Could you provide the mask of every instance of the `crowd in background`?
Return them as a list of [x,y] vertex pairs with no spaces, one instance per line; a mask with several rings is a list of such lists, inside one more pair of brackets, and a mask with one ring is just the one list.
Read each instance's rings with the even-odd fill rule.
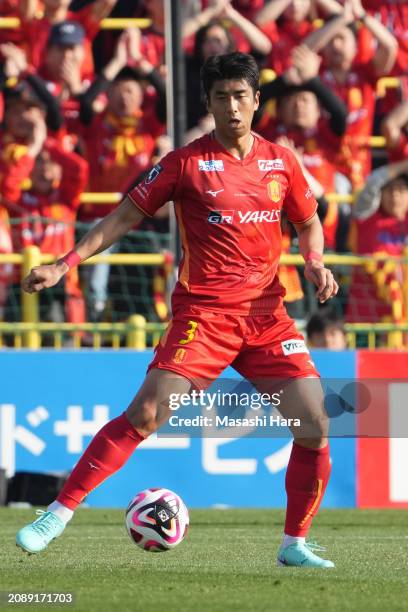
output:
[[[185,138],[186,143],[212,130],[214,126],[201,95],[199,75],[201,65],[209,56],[236,50],[253,53],[261,70],[261,106],[254,119],[254,131],[294,152],[317,199],[328,251],[340,253],[403,255],[408,247],[408,2],[396,0],[185,0],[182,36],[185,54],[187,124]],[[75,223],[92,224],[111,211],[114,204],[80,203],[81,192],[124,192],[170,149],[166,131],[166,73],[163,0],[0,0],[0,17],[20,17],[21,27],[0,30],[0,252],[19,252],[30,244],[58,256],[70,250],[75,242]],[[381,263],[368,263],[343,276],[343,301],[338,307],[348,322],[407,321],[407,268],[389,259]],[[109,265],[95,265],[81,279],[75,269],[65,279],[65,317],[67,321],[105,320],[109,286]],[[296,267],[281,266],[280,277],[287,290],[286,303],[293,316],[305,316],[304,286]],[[144,29],[101,30],[101,21],[107,17],[147,17],[152,25]],[[5,312],[10,286],[18,281],[19,269],[0,264],[0,315]],[[283,219],[283,244],[285,253],[296,247],[290,225]],[[148,222],[148,230],[164,231],[169,209],[163,208],[158,218]],[[374,150],[369,142],[372,135],[384,135],[387,147]],[[357,194],[353,205],[332,199],[332,194]],[[377,86],[381,77],[392,77],[389,88]]]

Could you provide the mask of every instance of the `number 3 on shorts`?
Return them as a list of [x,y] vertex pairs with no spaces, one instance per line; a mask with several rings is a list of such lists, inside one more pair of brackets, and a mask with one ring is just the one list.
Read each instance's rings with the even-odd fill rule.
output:
[[184,333],[186,334],[187,338],[179,340],[179,344],[184,345],[194,340],[195,335],[198,327],[198,322],[190,320],[188,323],[189,327],[188,328]]

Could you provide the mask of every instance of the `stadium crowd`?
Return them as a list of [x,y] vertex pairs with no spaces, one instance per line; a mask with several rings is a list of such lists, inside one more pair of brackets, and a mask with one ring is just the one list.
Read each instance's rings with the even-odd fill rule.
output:
[[[337,253],[404,255],[408,247],[408,2],[399,0],[184,0],[183,39],[185,58],[187,124],[185,139],[186,143],[213,130],[213,121],[202,101],[198,69],[209,56],[236,50],[253,53],[262,71],[261,106],[254,119],[254,131],[293,150],[318,201],[328,251]],[[20,17],[20,28],[0,28],[0,253],[16,252],[35,244],[44,252],[59,256],[73,248],[75,233],[107,214],[114,204],[80,203],[81,192],[125,192],[171,147],[166,132],[166,73],[163,0],[0,0],[0,17]],[[342,271],[342,290],[338,313],[350,322],[408,321],[407,267],[392,259]],[[64,319],[71,322],[108,319],[109,265],[87,266],[86,274],[73,271],[65,279]],[[287,291],[286,301],[290,314],[301,319],[316,306],[295,266],[281,266],[280,278]],[[0,264],[0,319],[10,320],[10,289],[20,281],[19,269]],[[130,27],[124,30],[101,30],[101,21],[108,16],[149,18],[148,28]],[[163,209],[158,218],[146,220],[140,231],[167,231],[168,209]],[[283,218],[284,250],[290,252],[297,250],[290,224]],[[373,150],[370,139],[374,135],[385,137],[386,147]],[[356,196],[353,204],[330,197],[333,193]],[[392,77],[389,87],[379,87],[381,77]],[[156,318],[166,318],[166,309],[157,309]]]

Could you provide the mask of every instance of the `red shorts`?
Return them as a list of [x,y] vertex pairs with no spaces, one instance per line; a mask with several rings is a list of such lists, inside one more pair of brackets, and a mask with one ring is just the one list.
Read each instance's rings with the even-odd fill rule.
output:
[[195,387],[204,388],[217,378],[226,367],[230,365],[245,378],[251,381],[265,379],[284,379],[312,377],[319,377],[318,373],[311,358],[303,337],[297,330],[283,304],[270,315],[246,316],[225,314],[194,306],[179,309],[171,321],[155,350],[155,355],[147,370],[158,368],[169,370],[181,375],[192,381]]

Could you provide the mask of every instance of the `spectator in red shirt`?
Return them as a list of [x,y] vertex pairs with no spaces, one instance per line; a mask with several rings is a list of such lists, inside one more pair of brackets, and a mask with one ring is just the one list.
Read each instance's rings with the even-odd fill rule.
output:
[[[366,141],[372,132],[376,92],[376,81],[381,75],[386,74],[392,69],[397,51],[397,42],[393,35],[376,19],[366,14],[359,0],[353,0],[345,8],[341,15],[331,20],[319,30],[313,33],[306,39],[305,44],[317,51],[322,49],[325,65],[321,73],[322,81],[336,93],[346,104],[349,112],[347,129],[339,158],[340,169],[350,179],[353,189],[361,188],[370,170],[371,155]],[[372,33],[378,44],[374,57],[368,64],[355,64],[357,45],[353,23],[359,19]]]
[[67,149],[73,149],[76,143],[79,126],[79,96],[89,87],[90,81],[81,79],[81,67],[85,52],[84,42],[85,38],[85,31],[79,23],[72,21],[65,21],[55,25],[51,28],[45,60],[41,67],[39,72],[41,76],[47,83],[48,89],[59,102],[64,123],[64,128],[57,136]]
[[371,14],[381,21],[383,25],[393,33],[398,42],[398,49],[396,61],[393,70],[393,74],[398,75],[403,75],[408,73],[407,69],[408,63],[408,3],[404,0],[362,0],[363,7]]
[[261,55],[267,55],[271,50],[272,45],[268,38],[257,26],[247,19],[238,11],[233,7],[230,0],[217,0],[206,9],[190,19],[185,20],[183,27],[183,38],[186,39],[214,21],[215,20],[227,20],[230,25],[231,34],[235,41],[237,50],[244,52],[252,51]]
[[[85,155],[90,164],[90,175],[88,190],[92,192],[125,192],[134,179],[149,167],[156,147],[156,140],[162,132],[166,116],[165,99],[165,85],[158,72],[141,54],[139,32],[132,29],[123,33],[118,42],[115,55],[88,91],[81,97],[81,118],[84,125],[82,131]],[[106,305],[110,266],[106,264],[99,264],[87,270],[90,295],[90,318],[100,320]],[[80,217],[82,221],[95,223],[112,211],[116,205],[104,205],[86,204],[81,208]],[[144,90],[141,82],[142,78],[156,89],[157,99],[155,103],[156,116],[143,107]],[[93,104],[98,94],[107,89],[107,107],[101,114],[93,114]],[[135,69],[126,68],[129,49]]]
[[[34,143],[26,152],[31,162],[24,165],[20,162],[20,180],[13,191],[3,189],[5,205],[11,218],[15,221],[12,225],[12,239],[14,252],[32,245],[38,246],[41,252],[58,256],[65,252],[67,248],[72,248],[75,241],[75,227],[76,213],[88,176],[88,165],[86,161],[74,153],[67,153],[54,141],[46,139],[46,131],[44,121],[39,120],[34,127]],[[85,305],[78,281],[77,271],[67,277],[65,285],[65,302],[66,320],[73,323],[85,322]],[[29,189],[22,190],[22,182],[25,178],[30,184]]]
[[399,105],[386,117],[382,123],[382,132],[386,140],[386,144],[388,152],[389,160],[393,162],[403,160],[408,158],[408,100],[406,100]]
[[[383,254],[397,257],[402,256],[408,245],[408,159],[379,168],[368,177],[365,187],[360,193],[354,208],[355,223],[352,239],[355,252],[362,255]],[[406,321],[408,302],[404,289],[404,266],[390,258],[382,262],[372,262],[354,270],[347,311],[348,321],[367,322],[389,321],[398,322]]]
[[19,7],[23,34],[29,59],[34,68],[38,68],[46,62],[47,46],[52,26],[65,21],[74,21],[80,24],[84,31],[84,52],[81,65],[81,78],[91,78],[93,73],[92,42],[100,28],[100,23],[103,18],[107,17],[115,5],[117,0],[96,0],[78,12],[69,11],[70,0],[43,0],[44,12],[40,17],[32,15],[29,11],[29,2],[22,2]]
[[[8,210],[9,202],[17,200],[25,181],[34,166],[34,159],[41,149],[45,136],[44,122],[45,110],[38,100],[21,96],[8,103],[6,107],[4,131],[0,133],[0,252],[9,253],[13,251],[11,236],[8,224],[9,215]],[[8,293],[8,287],[13,279],[13,266],[0,266],[0,320],[3,316],[3,312]]]
[[267,64],[275,71],[280,74],[291,65],[291,51],[300,44],[316,27],[313,22],[313,17],[317,16],[313,8],[320,8],[324,14],[339,14],[342,10],[340,5],[334,0],[316,0],[316,7],[312,4],[311,0],[276,0],[268,2],[262,10],[255,16],[255,22],[270,39],[273,46]]

